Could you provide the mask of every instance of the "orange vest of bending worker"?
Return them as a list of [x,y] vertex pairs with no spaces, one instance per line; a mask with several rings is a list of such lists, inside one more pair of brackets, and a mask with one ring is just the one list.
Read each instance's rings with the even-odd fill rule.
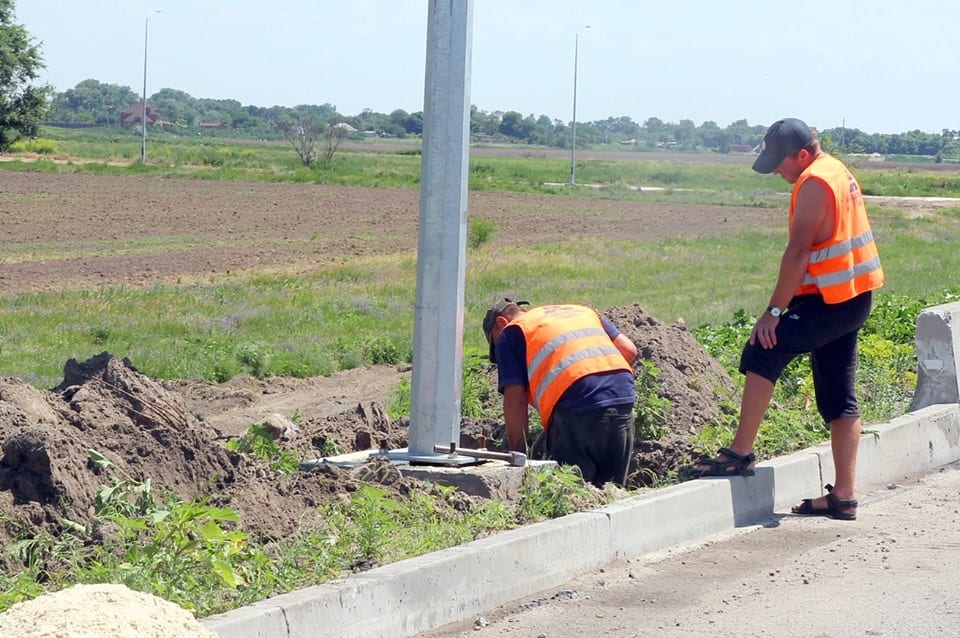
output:
[[528,379],[528,402],[538,410],[544,429],[548,427],[553,410],[562,395],[574,382],[587,375],[618,370],[631,371],[628,362],[612,343],[595,311],[587,307],[574,305],[551,305],[532,308],[510,322],[519,326],[525,338]]
[[795,294],[800,295],[820,293],[827,304],[841,303],[868,291],[880,288],[884,282],[884,275],[868,219],[859,184],[840,161],[828,154],[815,160],[798,178],[792,191],[790,209],[790,223],[792,227],[797,197],[801,186],[809,179],[820,181],[832,193],[836,212],[836,222],[832,237],[822,243],[812,246],[807,271]]

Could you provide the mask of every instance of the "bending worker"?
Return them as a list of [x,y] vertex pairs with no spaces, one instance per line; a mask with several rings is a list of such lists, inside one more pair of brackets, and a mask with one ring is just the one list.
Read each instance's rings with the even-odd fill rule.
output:
[[528,303],[501,299],[485,314],[483,329],[490,347],[490,360],[498,365],[498,390],[503,396],[503,410],[509,447],[512,451],[526,452],[529,429],[528,403],[538,410],[545,433],[546,456],[559,463],[578,466],[585,481],[601,486],[608,481],[625,485],[633,444],[635,390],[632,364],[638,352],[635,344],[592,308],[578,305],[549,305],[522,309],[519,305]]

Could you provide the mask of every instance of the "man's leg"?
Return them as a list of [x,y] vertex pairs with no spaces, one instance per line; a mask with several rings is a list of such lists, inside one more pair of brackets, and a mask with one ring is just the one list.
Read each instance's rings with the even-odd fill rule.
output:
[[[761,375],[747,371],[745,375],[745,384],[742,399],[738,427],[733,440],[728,449],[741,457],[746,457],[752,453],[754,443],[773,394],[775,384]],[[714,459],[703,459],[692,466],[693,472],[705,475],[734,475],[740,473],[741,469],[752,469],[753,462],[737,461],[721,450]],[[729,465],[725,461],[732,461]]]
[[775,384],[764,377],[752,372],[747,372],[745,376],[745,384],[742,399],[738,428],[729,449],[740,455],[746,455],[751,453],[761,424],[771,401],[774,390]]
[[[855,499],[856,469],[861,428],[861,417],[853,416],[839,418],[831,422],[831,446],[835,469],[835,479],[833,493],[840,501]],[[813,500],[814,507],[821,508],[827,507],[826,497],[820,497]],[[846,513],[855,513],[857,509],[842,510]]]
[[842,500],[849,500],[854,498],[855,492],[857,459],[861,430],[861,417],[842,417],[831,422],[831,444],[836,472],[834,490],[837,497]]
[[[811,365],[818,408],[824,419],[829,421],[831,434],[831,446],[835,469],[834,485],[831,494],[838,501],[854,501],[856,491],[856,471],[859,443],[862,424],[856,394],[857,350],[858,330],[853,330],[811,353]],[[825,496],[809,499],[813,510],[822,510],[830,506]],[[841,514],[855,515],[856,507],[838,509]]]
[[592,482],[599,487],[607,481],[612,481],[621,487],[625,487],[633,452],[634,426],[633,403],[604,408],[596,425],[597,438],[596,447],[599,453],[596,475]]
[[595,433],[595,429],[590,427],[599,415],[589,414],[596,416],[592,422],[589,416],[571,412],[559,407],[554,410],[546,434],[546,458],[565,465],[577,465],[585,482],[594,482],[598,470],[593,449]]

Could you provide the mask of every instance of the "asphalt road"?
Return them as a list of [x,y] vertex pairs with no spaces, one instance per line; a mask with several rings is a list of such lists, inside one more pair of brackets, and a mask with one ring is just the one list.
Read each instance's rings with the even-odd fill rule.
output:
[[955,464],[935,473],[861,493],[858,520],[851,522],[783,515],[763,525],[739,529],[698,544],[609,566],[553,589],[500,607],[472,620],[417,634],[422,638],[517,636],[535,638],[598,636],[613,638],[702,636],[707,637],[741,637],[761,636],[819,638],[861,636],[905,637],[960,636],[960,465]]

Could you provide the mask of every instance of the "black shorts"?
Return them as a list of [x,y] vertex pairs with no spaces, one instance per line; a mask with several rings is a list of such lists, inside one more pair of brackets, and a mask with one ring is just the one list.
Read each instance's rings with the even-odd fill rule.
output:
[[826,304],[820,295],[806,295],[793,297],[787,312],[783,314],[776,330],[777,345],[770,349],[764,349],[757,339],[753,345],[746,344],[741,354],[740,369],[742,373],[753,372],[775,383],[790,362],[801,354],[810,353],[812,370],[818,411],[827,422],[843,417],[860,416],[856,396],[857,346],[858,333],[870,312],[872,303],[872,292],[866,292],[850,300],[837,304]]

